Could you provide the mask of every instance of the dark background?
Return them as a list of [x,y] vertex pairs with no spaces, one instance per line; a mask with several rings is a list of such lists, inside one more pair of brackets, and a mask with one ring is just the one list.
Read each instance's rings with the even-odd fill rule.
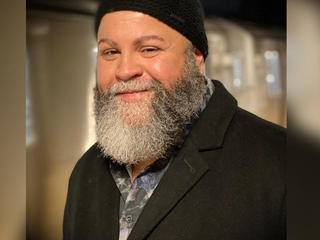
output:
[[[205,11],[207,17],[216,16],[231,19],[246,21],[265,27],[273,27],[282,29],[286,29],[286,0],[270,0],[266,1],[252,0],[200,0],[203,4]],[[27,8],[47,10],[51,10],[79,13],[89,15],[93,15],[97,6],[98,0],[26,0]]]

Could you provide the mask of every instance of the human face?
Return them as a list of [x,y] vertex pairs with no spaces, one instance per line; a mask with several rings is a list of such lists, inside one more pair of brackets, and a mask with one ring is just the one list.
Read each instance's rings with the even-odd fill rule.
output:
[[[174,146],[179,146],[183,141],[185,127],[198,112],[203,101],[206,90],[206,86],[205,81],[196,64],[194,52],[192,48],[187,48],[185,55],[185,64],[181,78],[173,89],[169,90],[165,89],[159,81],[153,80],[147,84],[136,81],[120,82],[111,86],[107,93],[102,93],[95,87],[95,106],[96,134],[100,149],[107,157],[111,156],[113,160],[121,164],[135,164],[152,159],[166,156]],[[116,92],[127,88],[136,89],[140,89],[140,87],[153,90],[155,94],[153,101],[147,99],[132,103],[124,102],[114,94]],[[152,102],[151,107],[148,102]]]
[[[165,89],[170,90],[180,81],[185,59],[185,50],[191,43],[181,34],[165,24],[150,16],[142,13],[131,11],[116,11],[118,12],[108,13],[102,19],[98,31],[98,47],[97,74],[98,86],[101,92],[107,92],[112,85],[120,81],[124,81],[137,80],[143,82],[149,82],[154,79],[161,83]],[[122,101],[127,102],[136,102],[145,99],[152,98],[155,93],[151,90],[145,91],[130,91],[122,92],[118,94]],[[201,73],[202,71],[203,59],[202,55],[198,53],[196,58]]]

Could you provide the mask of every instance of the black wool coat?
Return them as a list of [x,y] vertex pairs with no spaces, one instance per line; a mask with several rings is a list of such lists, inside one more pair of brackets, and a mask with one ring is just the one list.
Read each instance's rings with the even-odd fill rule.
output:
[[[206,240],[210,239],[221,240],[272,240],[285,239],[286,199],[285,174],[285,156],[286,134],[285,129],[257,117],[238,107],[236,101],[227,91],[220,82],[214,81],[215,91],[211,99],[187,138],[182,148],[155,190],[142,212],[128,239],[133,240],[149,239],[154,240]],[[67,200],[65,208],[63,236],[65,240],[118,240],[119,228],[119,213],[120,193],[109,171],[109,163],[110,159],[104,158],[95,144],[86,152],[76,165],[70,178]]]

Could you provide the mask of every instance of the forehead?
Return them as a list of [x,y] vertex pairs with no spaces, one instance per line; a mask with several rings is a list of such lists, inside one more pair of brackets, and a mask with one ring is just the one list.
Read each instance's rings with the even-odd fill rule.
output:
[[162,37],[168,40],[178,40],[186,42],[190,42],[184,36],[177,31],[155,18],[149,15],[140,12],[130,11],[118,11],[114,12],[105,14],[100,23],[98,31],[98,38],[109,36],[109,35],[126,37],[144,35],[157,35]]

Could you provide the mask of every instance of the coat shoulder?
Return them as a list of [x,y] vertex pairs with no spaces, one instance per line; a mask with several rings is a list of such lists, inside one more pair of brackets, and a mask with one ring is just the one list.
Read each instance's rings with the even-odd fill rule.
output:
[[241,108],[237,108],[235,115],[230,126],[233,132],[232,136],[240,139],[242,144],[247,144],[252,147],[253,150],[254,148],[264,149],[269,152],[280,153],[284,153],[286,148],[287,130],[283,127],[263,119]]
[[105,159],[100,151],[97,143],[95,143],[87,150],[77,162],[74,167],[70,177],[70,180],[79,178],[80,176],[83,177],[86,175],[90,175],[92,173],[97,173],[101,167],[102,164],[105,164]]

